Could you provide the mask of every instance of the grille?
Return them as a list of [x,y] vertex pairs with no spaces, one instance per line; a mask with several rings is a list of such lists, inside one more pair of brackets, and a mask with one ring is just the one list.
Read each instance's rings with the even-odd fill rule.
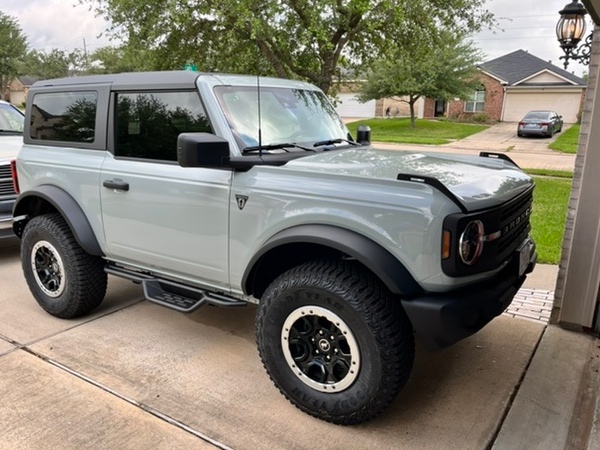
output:
[[12,174],[10,164],[4,164],[0,166],[0,197],[14,196],[16,193],[14,189],[13,182]]
[[507,205],[502,209],[500,227],[502,234],[497,245],[497,255],[500,260],[507,257],[510,252],[514,251],[530,230],[530,218],[532,210],[532,205],[533,199],[532,190],[528,193]]

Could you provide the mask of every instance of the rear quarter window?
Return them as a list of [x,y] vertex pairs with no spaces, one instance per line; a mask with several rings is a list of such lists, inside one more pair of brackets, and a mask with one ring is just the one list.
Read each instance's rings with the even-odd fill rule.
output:
[[34,140],[41,140],[86,143],[94,143],[96,131],[96,119],[98,99],[98,94],[94,91],[83,91],[79,92],[51,93],[37,93],[32,100],[31,113],[30,138]]

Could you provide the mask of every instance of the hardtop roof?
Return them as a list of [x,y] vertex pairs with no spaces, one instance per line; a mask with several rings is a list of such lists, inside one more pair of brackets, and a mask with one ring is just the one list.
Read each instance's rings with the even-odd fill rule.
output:
[[[195,89],[198,78],[206,78],[211,85],[241,84],[254,85],[257,79],[256,75],[244,75],[217,73],[199,72],[184,70],[177,71],[135,72],[69,77],[37,81],[30,89],[34,90],[46,87],[77,86],[108,84],[113,90],[156,89]],[[309,89],[317,89],[306,82],[265,77],[260,77],[260,85],[282,86]]]

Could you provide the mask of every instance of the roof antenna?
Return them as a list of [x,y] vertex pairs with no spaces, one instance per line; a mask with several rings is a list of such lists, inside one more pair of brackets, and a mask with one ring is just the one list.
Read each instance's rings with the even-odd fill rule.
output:
[[261,100],[260,77],[258,69],[257,72],[257,92],[258,120],[258,137],[259,153],[259,157],[263,156],[262,155],[262,142],[261,119]]

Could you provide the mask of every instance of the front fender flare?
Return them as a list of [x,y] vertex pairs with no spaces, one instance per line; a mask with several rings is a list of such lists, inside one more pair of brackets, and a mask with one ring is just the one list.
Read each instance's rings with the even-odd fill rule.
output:
[[55,210],[59,212],[66,221],[79,245],[89,254],[97,256],[105,256],[101,248],[90,224],[83,210],[74,198],[64,190],[56,186],[50,185],[41,185],[36,188],[23,193],[17,198],[13,211],[13,230],[18,237],[22,236],[25,225],[30,218],[41,213],[36,211],[40,206],[40,199],[45,202],[51,205]]
[[423,291],[419,285],[401,262],[382,246],[368,238],[356,232],[330,225],[301,225],[289,228],[279,232],[268,239],[250,261],[242,279],[242,286],[246,294],[251,290],[250,285],[255,275],[256,268],[260,266],[261,259],[274,249],[289,244],[315,244],[333,249],[345,254],[357,260],[375,274],[388,288],[392,293],[404,296],[411,296]]

